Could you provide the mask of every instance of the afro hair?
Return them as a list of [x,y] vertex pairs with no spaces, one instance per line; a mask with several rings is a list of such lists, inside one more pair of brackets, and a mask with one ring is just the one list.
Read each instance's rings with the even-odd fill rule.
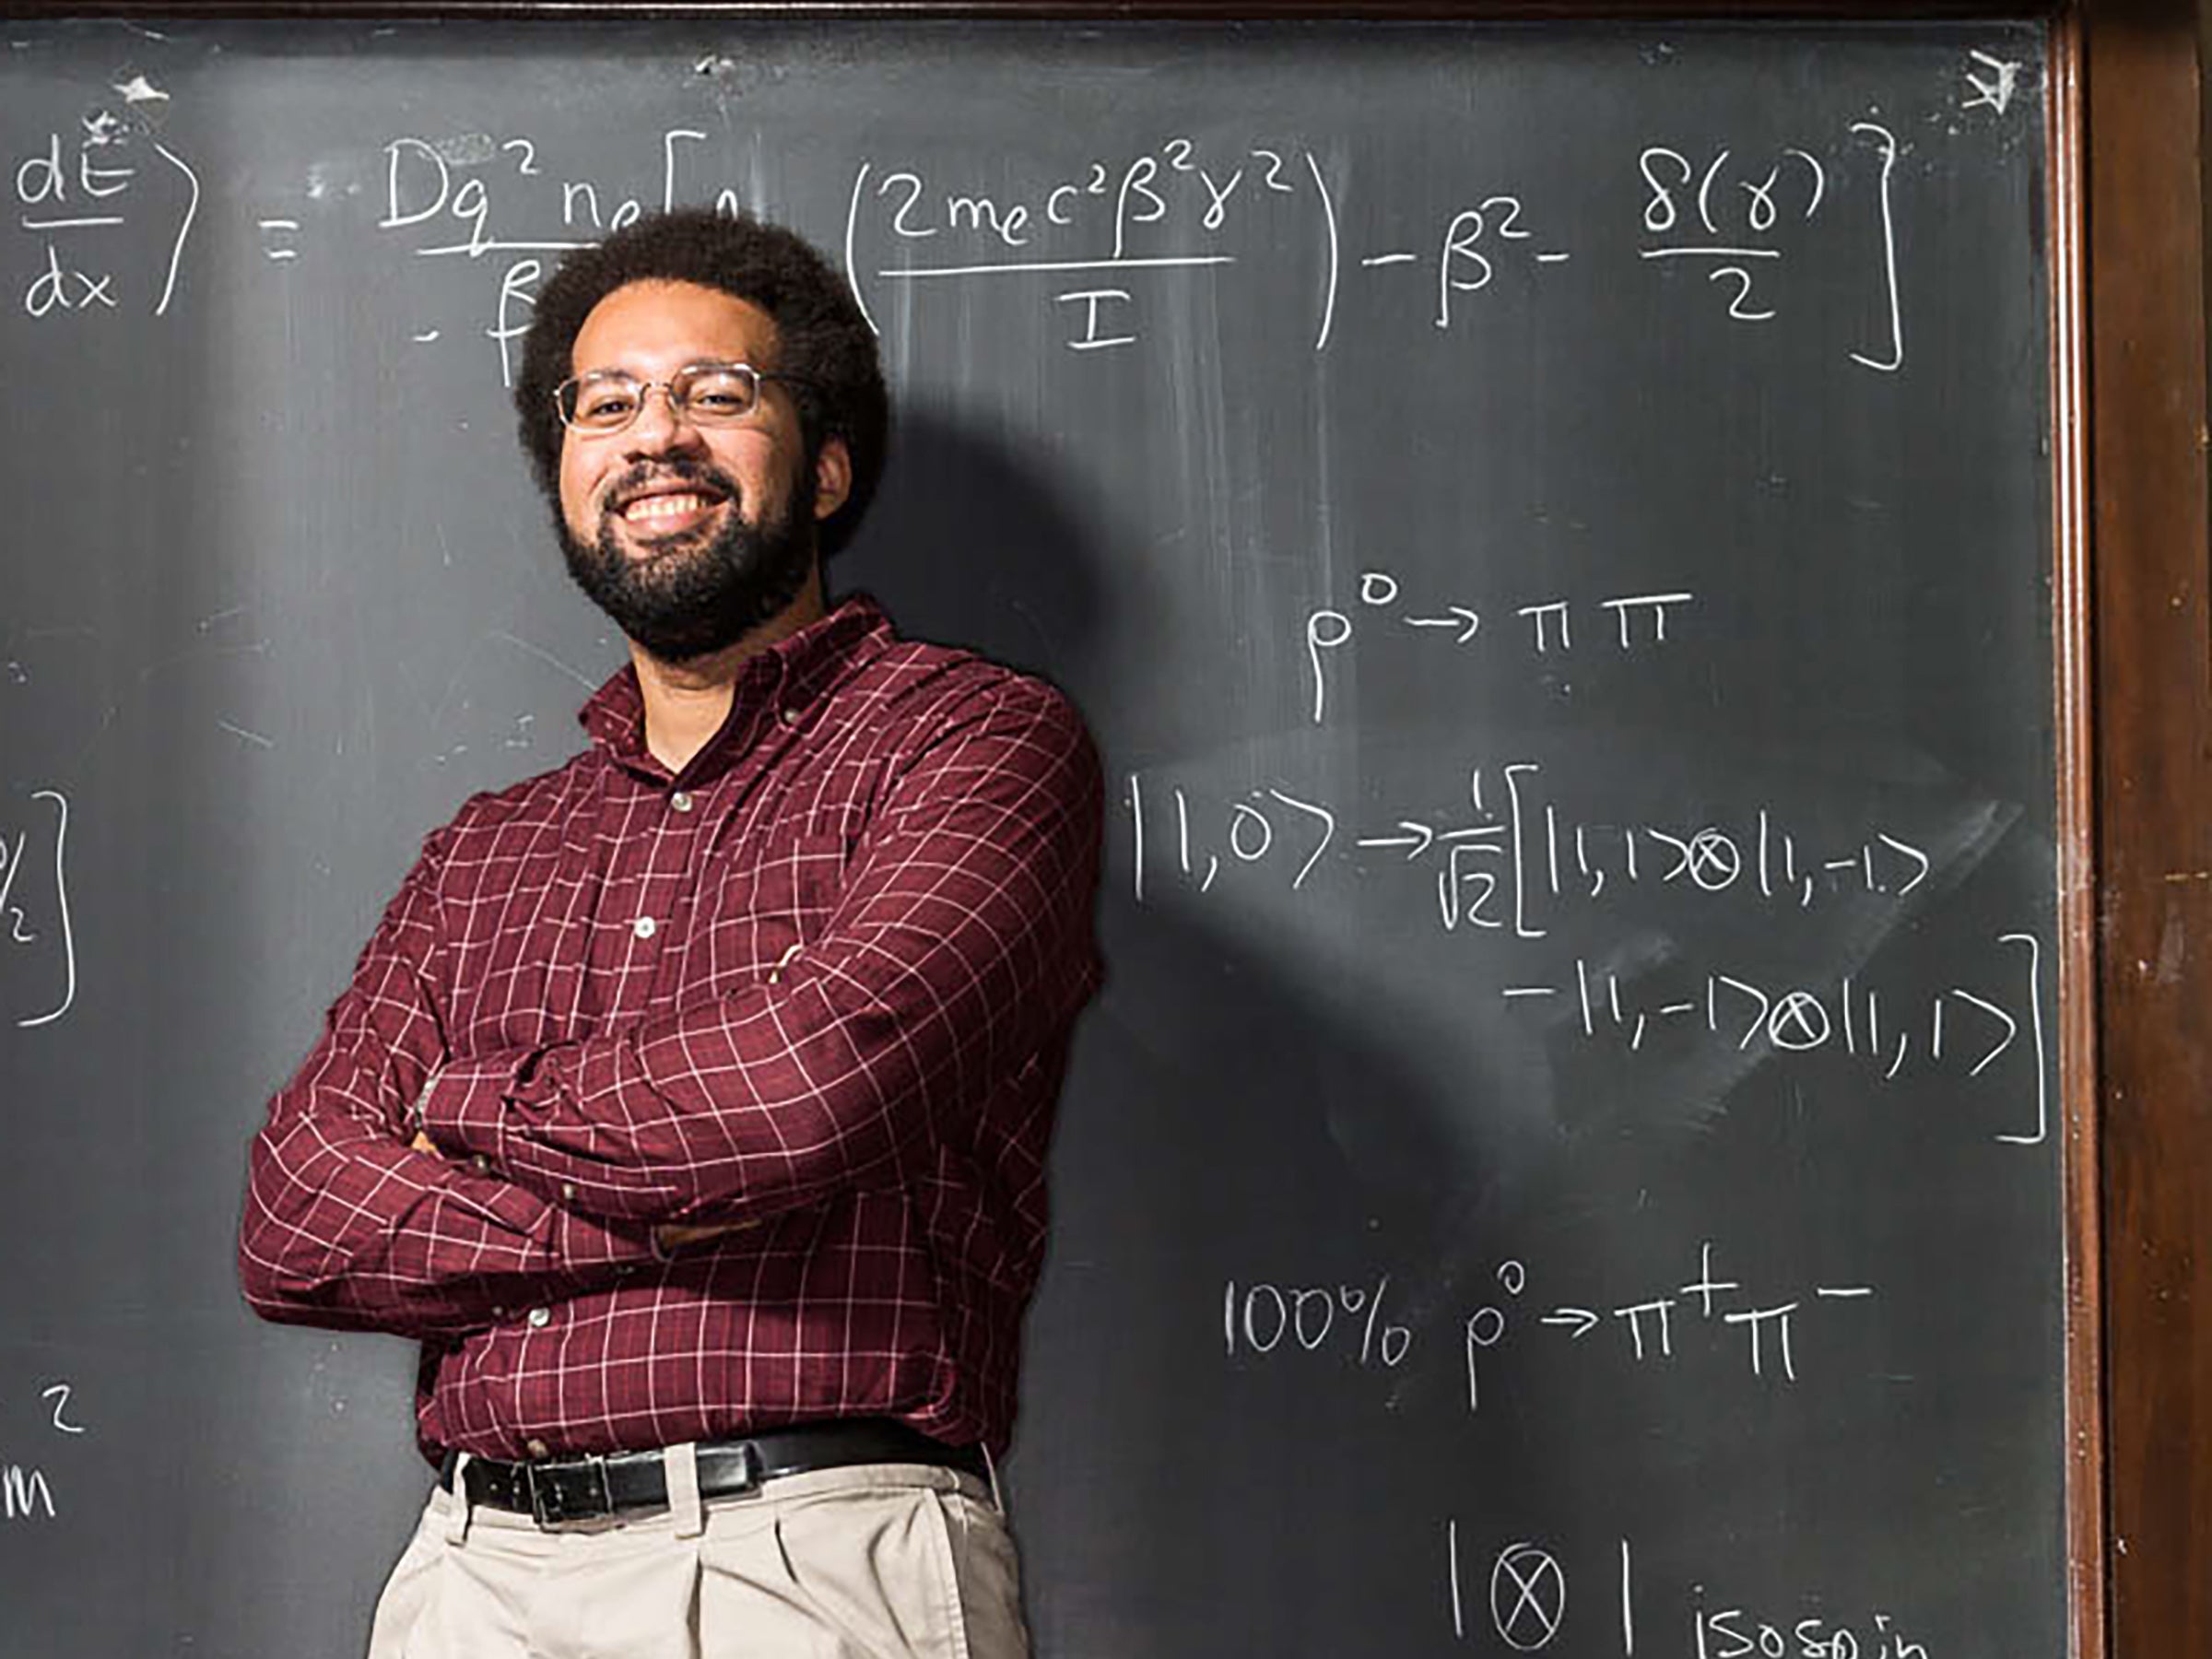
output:
[[816,249],[794,232],[744,215],[694,207],[645,216],[565,259],[537,295],[512,393],[522,442],[542,490],[556,500],[563,429],[555,403],[556,388],[571,374],[573,342],[594,306],[616,289],[641,281],[680,281],[719,290],[759,307],[776,324],[780,371],[797,378],[803,432],[809,462],[830,438],[842,439],[851,457],[853,481],[847,500],[821,527],[825,554],[844,546],[864,515],[882,474],[889,413],[873,331],[841,277]]

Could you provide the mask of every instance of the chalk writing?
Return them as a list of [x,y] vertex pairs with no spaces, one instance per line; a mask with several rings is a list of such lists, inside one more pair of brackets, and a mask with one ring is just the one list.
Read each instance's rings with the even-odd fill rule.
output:
[[1584,1039],[1597,1041],[1608,1034],[1630,1053],[1639,1052],[1676,1021],[1732,1044],[1740,1053],[1760,1044],[1769,1055],[1793,1055],[1838,1047],[1886,1084],[1909,1068],[1977,1079],[2017,1046],[2036,1078],[2033,1128],[2011,1128],[1992,1137],[2005,1144],[2030,1147],[2044,1145],[2049,1134],[2048,1053],[2041,1012],[2043,994],[2041,944],[2032,935],[2007,932],[1995,942],[2019,950],[2014,983],[1972,990],[1957,984],[1912,1002],[1894,996],[1886,1003],[1880,985],[1847,973],[1819,983],[1766,986],[1731,972],[1696,971],[1680,962],[1653,972],[1640,989],[1624,994],[1619,975],[1594,971],[1584,958],[1575,958],[1571,984],[1520,983],[1502,988],[1508,1001],[1572,996]]
[[9,835],[0,827],[0,959],[11,969],[0,981],[12,1005],[9,1010],[18,1028],[33,1029],[56,1023],[70,1011],[77,995],[77,962],[67,874],[69,802],[60,791],[42,789],[29,793],[30,822]]
[[[1160,274],[1208,270],[1232,279],[1240,264],[1278,262],[1303,240],[1317,263],[1313,350],[1329,347],[1347,270],[1337,186],[1312,149],[1258,139],[1237,148],[1174,137],[1132,154],[1090,159],[992,194],[913,162],[861,161],[848,197],[845,250],[857,297],[874,324],[870,288],[1103,273],[1156,283]],[[1724,146],[1698,154],[1657,143],[1643,147],[1636,162],[1643,190],[1640,260],[1699,267],[1733,322],[1768,323],[1781,315],[1759,275],[1793,253],[1833,263],[1833,253],[1793,249],[1788,233],[1814,222],[1836,192],[1858,177],[1845,163],[1870,144],[1880,157],[1878,275],[1891,326],[1883,347],[1851,354],[1862,366],[1891,371],[1903,365],[1893,182],[1896,138],[1877,123],[1859,122],[1825,156],[1805,144],[1783,143],[1756,155]],[[1383,305],[1397,282],[1418,283],[1430,323],[1446,332],[1510,266],[1524,288],[1577,256],[1548,226],[1572,219],[1572,206],[1534,205],[1511,180],[1500,180],[1444,210],[1434,224],[1351,252],[1348,273],[1376,285]],[[1079,288],[1050,294],[1078,326],[1063,343],[1076,352],[1136,345],[1144,291],[1119,286]]]
[[[51,129],[33,148],[16,157],[10,175],[18,230],[35,240],[35,251],[17,295],[21,312],[38,320],[119,312],[128,304],[164,317],[176,298],[184,254],[201,204],[201,185],[196,171],[176,149],[104,114],[82,120],[75,135]],[[146,270],[125,273],[117,265],[127,244],[120,233],[137,218],[150,215],[162,224],[165,235],[158,255]]]
[[[1490,1558],[1486,1600],[1490,1630],[1505,1647],[1516,1653],[1538,1653],[1549,1647],[1562,1633],[1568,1611],[1568,1575],[1559,1559],[1552,1549],[1524,1539],[1503,1544]],[[1453,1638],[1464,1641],[1468,1636],[1468,1591],[1463,1583],[1462,1547],[1458,1521],[1452,1517],[1445,1525],[1445,1559]]]
[[[1279,202],[1304,209],[1322,245],[1327,274],[1316,308],[1315,349],[1325,348],[1333,325],[1340,256],[1335,204],[1317,158],[1295,147],[1255,142],[1240,150],[1202,149],[1188,137],[1172,136],[1140,153],[1085,159],[1009,193],[940,186],[915,166],[860,162],[848,202],[844,250],[856,297],[874,326],[869,288],[1030,276],[1112,276],[1114,279],[1235,265],[1241,256],[1221,240],[1245,221],[1274,215]],[[1136,344],[1140,334],[1127,323],[1136,303],[1135,290],[1119,286],[1065,288],[1049,296],[1078,326],[1064,344],[1079,353]],[[864,239],[882,251],[872,258],[863,256]]]
[[65,1420],[74,1389],[72,1384],[64,1382],[53,1384],[41,1390],[41,1398],[49,1400],[52,1408],[51,1422],[56,1431],[71,1435],[81,1435],[88,1431],[83,1426]]
[[[1524,761],[1470,774],[1473,821],[1443,827],[1408,817],[1360,834],[1328,803],[1272,785],[1211,806],[1179,784],[1147,792],[1143,774],[1130,774],[1128,794],[1135,898],[1148,903],[1147,879],[1162,863],[1176,888],[1204,897],[1230,871],[1264,867],[1280,890],[1297,894],[1328,869],[1359,882],[1429,859],[1436,924],[1448,935],[1529,943],[1549,938],[1557,908],[1577,901],[1602,907],[1634,887],[1674,888],[1716,903],[1728,895],[1781,917],[1831,903],[1900,905],[1932,877],[1935,855],[1888,825],[1870,826],[1851,846],[1816,857],[1764,807],[1742,824],[1665,825],[1575,822],[1535,793],[1541,764]],[[1577,954],[1556,977],[1515,974],[1498,987],[1501,1000],[1532,1007],[1569,1006],[1585,1041],[1612,1043],[1626,1054],[1681,1052],[1675,1030],[1773,1059],[1839,1048],[1886,1084],[1909,1072],[1980,1080],[2008,1055],[2032,1071],[2034,1106],[1994,1139],[2025,1147],[2046,1145],[2050,1127],[2042,951],[2035,935],[2016,930],[1993,940],[2015,958],[2011,970],[1961,969],[1934,991],[1901,991],[1849,970],[1818,981],[1778,982],[1740,963],[1674,959],[1630,980]],[[1376,871],[1359,859],[1361,853],[1393,855]],[[2021,1073],[1997,1069],[1994,1080],[2009,1090]]]
[[1896,136],[1879,124],[1865,122],[1853,124],[1853,135],[1878,145],[1881,155],[1880,191],[1884,291],[1888,306],[1890,337],[1887,350],[1879,357],[1855,351],[1851,354],[1853,361],[1877,371],[1893,372],[1903,367],[1905,352],[1901,309],[1897,269],[1897,240],[1891,181],[1899,153]]
[[1371,1285],[1281,1288],[1268,1282],[1241,1286],[1233,1278],[1226,1283],[1224,1296],[1224,1335],[1229,1358],[1243,1352],[1265,1356],[1288,1342],[1295,1350],[1312,1354],[1335,1340],[1348,1351],[1356,1347],[1358,1365],[1394,1368],[1403,1362],[1411,1342],[1410,1329],[1383,1317],[1390,1279],[1384,1275]]
[[[653,149],[658,190],[621,192],[569,167],[549,172],[533,136],[477,134],[437,141],[411,134],[394,137],[383,147],[382,212],[375,225],[380,232],[404,234],[415,257],[492,262],[499,274],[488,320],[477,332],[495,347],[503,384],[512,384],[512,343],[526,332],[537,285],[549,274],[554,257],[638,220],[650,206],[665,209],[706,195],[721,211],[735,210],[741,199],[734,186],[689,171],[709,135],[696,128],[670,127],[662,132]],[[443,328],[417,328],[408,338],[426,345],[443,337]],[[294,221],[265,218],[264,229],[289,231]]]
[[2021,89],[2025,63],[2003,59],[1977,49],[1969,52],[1970,66],[1963,75],[1972,95],[1960,104],[1962,112],[1987,107],[1999,116],[2006,114]]
[[[1850,349],[1849,361],[1883,373],[1905,367],[1896,135],[1871,118],[1833,132],[1724,143],[1653,140],[1632,153],[1636,218],[1627,226],[1591,222],[1614,194],[1609,179],[1539,199],[1512,175],[1481,176],[1406,224],[1377,226],[1345,199],[1353,159],[1259,130],[1241,138],[1170,133],[982,176],[906,156],[858,158],[844,194],[843,263],[861,312],[879,333],[886,292],[1012,284],[1060,324],[1060,345],[1081,356],[1112,356],[1140,345],[1162,282],[1201,276],[1229,282],[1294,259],[1313,272],[1306,335],[1318,354],[1338,335],[1340,312],[1357,298],[1362,318],[1406,314],[1449,334],[1503,288],[1535,296],[1553,276],[1597,261],[1686,275],[1730,323],[1771,325],[1785,313],[1774,276],[1793,261],[1868,274],[1877,292],[1880,335]],[[493,345],[504,384],[512,382],[512,347],[555,257],[660,208],[693,202],[733,212],[748,204],[721,139],[707,124],[666,126],[635,154],[578,166],[526,134],[394,135],[382,146],[379,231],[406,239],[416,257],[489,261],[497,280],[475,333]],[[36,229],[88,230],[123,220],[100,196],[130,188],[131,171],[100,160],[78,167],[73,192],[99,212],[50,215],[71,164],[59,133],[18,171],[19,205],[41,209]],[[72,263],[56,244],[33,279],[39,313],[115,304],[103,272]],[[1970,55],[1968,108],[2011,109],[2024,65],[1978,51]],[[259,215],[264,258],[282,265],[300,259],[303,219],[294,211]],[[181,254],[199,187],[183,158],[152,147],[190,185],[174,253]],[[606,182],[601,165],[653,179],[627,189]],[[1606,233],[1595,246],[1571,246],[1578,222]],[[406,338],[431,345],[450,330],[416,324]],[[120,142],[117,131],[88,127],[85,146]],[[172,255],[158,308],[166,310],[176,270]]]
[[1635,164],[1642,189],[1641,229],[1649,240],[1639,251],[1640,259],[1668,267],[1686,265],[1703,271],[1705,285],[1718,290],[1731,322],[1770,324],[1782,314],[1769,293],[1769,276],[1793,253],[1792,234],[1812,225],[1830,204],[1840,176],[1839,162],[1871,146],[1881,161],[1876,183],[1879,230],[1876,270],[1889,326],[1879,352],[1853,350],[1850,360],[1868,369],[1892,373],[1904,365],[1893,178],[1899,146],[1893,133],[1877,122],[1862,121],[1850,125],[1846,156],[1823,158],[1801,145],[1788,144],[1756,153],[1724,146],[1690,150],[1656,143],[1642,148]]
[[0,1520],[14,1522],[54,1518],[57,1512],[51,1486],[42,1469],[0,1460]]
[[[1268,865],[1294,892],[1307,887],[1324,859],[1357,879],[1371,873],[1361,853],[1393,854],[1379,866],[1383,876],[1420,864],[1433,886],[1435,923],[1448,935],[1465,928],[1507,932],[1525,940],[1548,936],[1547,907],[1578,902],[1603,907],[1632,887],[1673,888],[1783,915],[1848,900],[1891,902],[1908,898],[1928,881],[1936,865],[1925,830],[1908,840],[1895,823],[1877,822],[1816,845],[1765,806],[1715,820],[1665,823],[1571,816],[1541,791],[1544,763],[1528,760],[1469,769],[1465,792],[1470,809],[1464,821],[1406,816],[1386,822],[1347,823],[1348,814],[1301,788],[1270,785],[1218,804],[1180,784],[1153,787],[1153,813],[1173,815],[1149,842],[1154,859],[1173,858],[1173,876],[1206,892],[1222,874],[1221,851],[1237,865]],[[1137,850],[1144,851],[1144,778],[1132,773],[1130,797]]]
[[[1876,1288],[1849,1277],[1776,1291],[1716,1273],[1714,1245],[1708,1240],[1687,1280],[1638,1285],[1630,1293],[1569,1302],[1530,1302],[1538,1341],[1571,1353],[1610,1354],[1614,1363],[1634,1370],[1672,1367],[1700,1326],[1708,1331],[1695,1351],[1733,1362],[1734,1374],[1749,1383],[1785,1388],[1799,1383],[1810,1360],[1799,1325],[1825,1312],[1832,1318],[1877,1297]],[[1435,1334],[1409,1312],[1400,1318],[1385,1305],[1393,1275],[1382,1274],[1355,1283],[1330,1279],[1305,1286],[1264,1280],[1225,1280],[1222,1306],[1224,1357],[1241,1365],[1318,1367],[1385,1373],[1417,1362]],[[1507,1260],[1495,1270],[1496,1296],[1456,1315],[1447,1340],[1461,1373],[1466,1412],[1480,1417],[1487,1376],[1520,1324],[1520,1310],[1533,1284],[1529,1267],[1520,1260]]]
[[1516,1542],[1500,1550],[1494,1560],[1489,1585],[1489,1609],[1494,1629],[1507,1646],[1521,1653],[1541,1651],[1558,1636],[1566,1615],[1567,1593],[1564,1572],[1554,1556],[1531,1543]]
[[[55,1519],[58,1512],[51,1480],[43,1468],[0,1455],[0,1522],[16,1523]],[[68,1420],[65,1415],[74,1385],[61,1381],[41,1389],[41,1398],[47,1402],[52,1430],[65,1436],[77,1437],[88,1432],[84,1425]]]
[[[1696,1659],[1931,1659],[1927,1646],[1904,1635],[1892,1614],[1879,1610],[1859,1624],[1845,1623],[1828,1613],[1791,1619],[1786,1614],[1769,1618],[1745,1606],[1709,1607],[1703,1584],[1692,1586],[1692,1634]],[[1806,1599],[1819,1606],[1822,1597]]]
[[289,218],[265,218],[259,220],[259,228],[265,234],[264,257],[272,262],[281,263],[298,259],[300,251],[291,239],[300,229],[300,220]]
[[[1637,1650],[1635,1551],[1630,1537],[1618,1539],[1618,1629],[1599,1633],[1598,1621],[1612,1626],[1596,1598],[1570,1601],[1570,1578],[1581,1583],[1599,1573],[1587,1548],[1578,1553],[1557,1542],[1510,1537],[1493,1547],[1465,1536],[1457,1516],[1446,1516],[1442,1529],[1444,1595],[1453,1638],[1488,1647],[1493,1638],[1513,1653],[1539,1653],[1568,1637],[1576,1653],[1596,1653],[1617,1638],[1622,1659],[1634,1659]],[[1767,1615],[1742,1605],[1717,1606],[1700,1581],[1688,1585],[1684,1597],[1689,1620],[1688,1645],[1678,1651],[1691,1659],[1934,1659],[1926,1644],[1909,1636],[1896,1614],[1877,1606],[1853,1619],[1838,1614],[1834,1596],[1806,1594],[1799,1615]],[[1581,1622],[1570,1627],[1571,1608]]]
[[[1484,613],[1458,594],[1416,604],[1405,601],[1400,581],[1388,570],[1371,569],[1361,573],[1357,610],[1386,629],[1393,625],[1413,630],[1412,637],[1463,649],[1474,644],[1484,631]],[[1624,653],[1666,644],[1670,619],[1695,603],[1695,594],[1683,589],[1606,595],[1578,608],[1599,612],[1603,632]],[[1512,629],[1522,651],[1537,657],[1570,654],[1574,649],[1573,618],[1579,606],[1564,597],[1549,596],[1531,602],[1512,603]],[[1312,717],[1314,724],[1324,724],[1328,710],[1328,667],[1334,653],[1351,644],[1357,629],[1347,610],[1326,606],[1310,613],[1304,626],[1304,646],[1312,683]]]

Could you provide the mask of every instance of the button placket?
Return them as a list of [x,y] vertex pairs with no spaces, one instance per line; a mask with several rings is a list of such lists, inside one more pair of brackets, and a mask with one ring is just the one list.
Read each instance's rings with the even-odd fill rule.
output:
[[702,792],[675,789],[659,797],[654,815],[629,825],[626,878],[615,906],[601,913],[629,936],[623,946],[605,945],[601,982],[611,993],[604,1012],[610,1018],[634,1018],[653,1005],[655,985],[667,970],[671,953],[666,947],[686,907],[680,877],[706,813],[700,810],[711,798]]
[[629,924],[633,939],[641,943],[658,940],[663,944],[649,959],[641,953],[633,961],[650,960],[654,964],[647,985],[639,986],[639,1011],[662,998],[684,955],[680,946],[667,947],[694,908],[697,896],[688,885],[700,847],[711,840],[709,820],[715,816],[717,795],[710,786],[698,790],[674,790],[667,798],[667,808],[652,833],[639,885],[638,909]]
[[653,880],[657,846],[664,833],[680,821],[667,812],[665,790],[643,780],[629,776],[618,781],[607,816],[598,826],[599,846],[606,852],[589,940],[579,1001],[591,1006],[598,1019],[614,1020],[633,1017],[642,1007],[636,985],[639,959],[652,960],[658,951],[640,942],[656,933],[665,917]]

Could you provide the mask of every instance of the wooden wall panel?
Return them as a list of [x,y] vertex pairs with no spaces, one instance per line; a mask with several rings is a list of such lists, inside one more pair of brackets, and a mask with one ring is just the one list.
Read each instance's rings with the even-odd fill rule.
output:
[[2201,129],[2194,7],[2185,0],[2094,0],[2084,8],[2091,417],[2090,459],[2099,839],[2100,1031],[2110,1541],[2110,1650],[2116,1659],[2179,1659],[2212,1653],[2212,634],[2207,619],[2206,406]]

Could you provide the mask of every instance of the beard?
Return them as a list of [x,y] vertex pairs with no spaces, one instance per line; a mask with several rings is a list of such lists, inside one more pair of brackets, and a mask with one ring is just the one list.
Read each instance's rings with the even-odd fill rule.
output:
[[671,457],[651,467],[641,466],[609,486],[609,498],[651,481],[688,483],[728,506],[722,527],[710,537],[681,532],[640,558],[628,553],[617,537],[613,512],[604,514],[597,536],[587,543],[573,533],[556,501],[555,523],[570,575],[587,596],[637,645],[660,661],[679,664],[725,649],[788,607],[803,590],[816,559],[811,522],[815,483],[811,464],[800,466],[783,502],[755,524],[744,520],[740,486],[719,469],[700,462]]

